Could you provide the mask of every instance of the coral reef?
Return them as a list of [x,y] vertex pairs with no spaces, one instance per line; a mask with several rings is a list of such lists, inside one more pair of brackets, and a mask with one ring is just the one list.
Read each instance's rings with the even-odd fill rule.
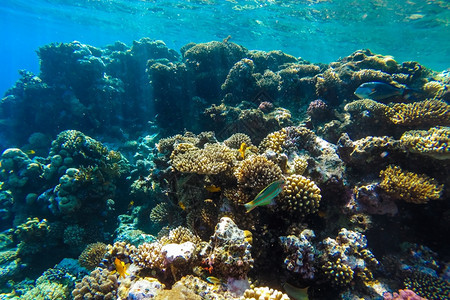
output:
[[117,291],[119,284],[116,276],[111,274],[108,270],[97,268],[90,273],[90,275],[85,276],[80,283],[77,283],[74,290],[72,291],[72,295],[75,300],[82,299],[117,299]]
[[439,100],[426,100],[421,102],[409,103],[402,103],[394,104],[387,114],[392,123],[397,125],[418,127],[439,125],[446,126],[450,126],[450,107],[446,102]]
[[277,290],[272,289],[267,287],[257,287],[255,288],[246,290],[240,300],[247,300],[260,299],[267,300],[271,299],[278,300],[286,300],[290,299],[289,296]]
[[402,146],[406,148],[409,152],[413,153],[417,153],[435,158],[436,159],[450,159],[450,149],[448,145],[450,144],[450,127],[432,127],[428,131],[422,130],[418,130],[408,131],[403,134],[400,139]]
[[389,165],[385,170],[380,172],[380,176],[382,179],[380,186],[384,191],[390,194],[394,198],[403,200],[407,202],[418,204],[422,204],[426,203],[430,200],[436,200],[441,197],[443,186],[438,184],[435,180],[423,174],[419,175],[411,172],[405,172],[398,166]]
[[414,272],[407,275],[404,280],[404,284],[406,288],[411,290],[420,296],[431,300],[446,299],[450,294],[450,284],[446,281],[438,277],[432,276],[428,274],[419,272]]

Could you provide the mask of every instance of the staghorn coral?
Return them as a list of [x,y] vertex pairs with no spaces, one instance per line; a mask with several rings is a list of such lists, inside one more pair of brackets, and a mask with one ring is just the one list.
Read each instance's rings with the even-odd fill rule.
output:
[[210,174],[217,174],[228,170],[232,165],[235,157],[235,153],[231,149],[224,145],[220,144],[206,144],[204,149],[200,149],[190,144],[178,144],[175,148],[171,155],[172,165],[174,168],[183,173]]
[[325,276],[333,285],[340,286],[347,286],[356,279],[366,282],[373,280],[372,272],[378,264],[378,262],[370,250],[367,249],[367,241],[364,235],[360,233],[352,231],[342,228],[339,233],[336,239],[327,238],[321,242],[321,261],[322,259],[321,269]]
[[445,280],[439,277],[436,277],[425,273],[419,272],[412,272],[405,277],[403,281],[405,287],[411,290],[416,293],[416,294],[429,300],[435,300],[448,299],[450,295],[450,284]]
[[264,188],[271,183],[281,178],[282,173],[280,168],[276,164],[269,160],[264,156],[259,155],[255,155],[248,158],[243,161],[241,165],[237,168],[234,174],[237,179],[239,187],[243,189],[260,189]]
[[290,215],[297,217],[303,217],[309,214],[317,213],[320,203],[321,197],[320,190],[314,182],[307,178],[301,175],[294,174],[287,177],[286,178],[285,184],[282,192],[278,198],[277,202],[277,206],[282,211]]
[[407,126],[434,126],[441,125],[446,126],[450,125],[450,106],[445,102],[441,100],[428,99],[423,101],[412,103],[400,103],[394,104],[386,114],[393,124]]
[[428,156],[432,157],[436,159],[450,159],[450,127],[432,127],[428,131],[422,130],[416,130],[408,131],[403,134],[400,139],[400,143],[410,152]]
[[251,138],[247,135],[243,133],[235,133],[226,140],[225,139],[224,144],[230,148],[234,149],[238,149],[240,148],[242,143],[244,143],[248,146],[251,146],[252,144]]
[[407,202],[418,204],[424,204],[431,200],[435,200],[439,199],[443,190],[443,185],[439,185],[435,180],[423,174],[419,175],[411,172],[405,172],[398,166],[390,165],[385,170],[380,171],[380,176],[382,179],[380,186],[382,189],[394,198],[403,200]]
[[83,278],[81,282],[76,284],[72,294],[74,300],[89,299],[104,299],[106,300],[117,299],[117,291],[119,284],[116,276],[109,271],[104,269],[97,268]]
[[267,287],[256,287],[251,289],[247,289],[244,293],[245,294],[238,299],[240,300],[288,300],[290,299],[288,295],[283,293],[280,291]]
[[101,263],[104,256],[107,251],[107,245],[103,243],[99,242],[96,243],[88,244],[81,254],[80,255],[78,259],[80,266],[84,267],[89,270],[93,270],[94,269]]

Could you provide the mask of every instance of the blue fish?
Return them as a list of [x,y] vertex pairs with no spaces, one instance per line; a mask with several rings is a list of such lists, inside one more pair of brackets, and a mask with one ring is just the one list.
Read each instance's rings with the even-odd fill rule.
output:
[[285,181],[282,179],[275,181],[270,184],[265,188],[255,197],[253,201],[244,204],[247,213],[249,212],[258,206],[262,206],[272,204],[275,197],[282,192],[284,185]]
[[403,88],[399,88],[387,83],[381,82],[367,82],[360,85],[356,90],[354,94],[361,99],[383,100],[384,99],[395,96],[404,96],[405,92],[408,89]]

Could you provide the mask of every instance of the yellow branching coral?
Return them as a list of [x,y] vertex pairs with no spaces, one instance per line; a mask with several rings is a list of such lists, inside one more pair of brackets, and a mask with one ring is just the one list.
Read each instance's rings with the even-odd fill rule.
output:
[[208,174],[217,174],[225,171],[231,167],[236,156],[232,150],[223,144],[206,144],[204,149],[200,149],[190,144],[181,143],[177,145],[171,155],[172,166],[179,171],[185,173]]
[[439,199],[443,190],[443,185],[439,185],[435,180],[423,174],[419,175],[411,172],[405,172],[398,166],[389,165],[386,169],[381,171],[380,176],[382,179],[380,187],[395,198],[400,199],[411,203],[422,204],[426,203],[430,200],[434,200]]
[[266,138],[263,139],[259,146],[260,151],[272,150],[273,151],[278,153],[282,152],[282,146],[284,142],[287,137],[287,135],[284,131],[280,130],[269,134]]
[[320,204],[321,196],[319,187],[311,180],[303,176],[294,174],[286,178],[284,189],[277,201],[282,210],[294,215],[299,216],[297,215],[304,216],[317,212]]
[[239,168],[235,171],[235,175],[237,179],[239,186],[243,188],[258,189],[264,188],[271,183],[281,178],[282,173],[280,168],[273,162],[269,160],[264,156],[259,155],[255,155],[248,158],[243,161]]
[[345,286],[349,284],[353,280],[354,276],[354,272],[351,267],[346,264],[342,263],[339,257],[336,262],[328,261],[323,265],[321,267],[324,273],[333,285],[338,286]]
[[411,126],[419,126],[430,125],[432,126],[441,125],[445,126],[450,124],[450,105],[443,101],[439,100],[428,100],[412,103],[400,103],[394,104],[387,114],[392,123],[400,125]]
[[441,96],[442,94],[445,90],[445,85],[438,81],[429,81],[431,82],[427,82],[422,88],[422,90],[426,93],[428,97],[435,98]]
[[256,287],[251,289],[247,289],[244,293],[245,294],[238,299],[243,300],[251,300],[255,299],[262,300],[290,300],[289,296],[277,290],[267,287]]
[[297,174],[298,175],[303,175],[307,168],[308,164],[307,157],[305,156],[298,156],[293,159],[292,164],[293,173]]
[[80,266],[84,267],[89,270],[92,270],[98,266],[102,260],[107,250],[106,248],[107,246],[106,244],[99,242],[95,243],[94,243],[87,245],[83,252],[80,255],[78,259]]
[[450,127],[435,127],[428,130],[414,130],[405,132],[400,139],[401,144],[410,152],[423,154],[438,159],[450,159]]

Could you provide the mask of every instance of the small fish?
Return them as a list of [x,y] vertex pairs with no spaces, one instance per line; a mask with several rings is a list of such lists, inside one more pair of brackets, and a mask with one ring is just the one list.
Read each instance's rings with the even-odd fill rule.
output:
[[36,152],[33,150],[28,150],[24,152],[28,155],[34,155]]
[[132,208],[133,208],[134,204],[135,204],[134,200],[131,200],[128,205],[128,210]]
[[240,153],[242,158],[245,159],[245,152],[247,148],[247,146],[245,142],[244,141],[241,145],[239,150],[238,150]]
[[270,184],[265,188],[256,196],[254,200],[245,204],[244,205],[247,211],[247,213],[249,212],[258,206],[264,206],[273,203],[273,199],[279,194],[282,192],[285,183],[284,179],[280,179],[280,180],[275,181]]
[[212,284],[217,285],[221,284],[221,280],[219,278],[212,276],[210,276],[206,278],[207,281]]
[[309,299],[308,292],[308,288],[305,288],[301,289],[290,284],[286,282],[282,285],[282,286],[290,298],[297,300],[307,300]]
[[186,210],[186,205],[181,201],[179,201],[178,204],[179,206],[183,211]]
[[217,193],[215,192],[220,192],[221,190],[221,188],[219,187],[214,186],[216,185],[208,185],[210,186],[205,186],[205,188],[208,192]]
[[390,84],[382,82],[367,82],[360,85],[356,90],[354,94],[361,99],[382,100],[394,96],[404,96],[407,89],[403,88],[398,88]]
[[126,264],[118,258],[116,257],[114,262],[116,270],[112,273],[118,273],[119,275],[119,279],[121,278],[125,278],[127,274],[128,275],[130,275],[126,272],[129,265],[130,264]]

